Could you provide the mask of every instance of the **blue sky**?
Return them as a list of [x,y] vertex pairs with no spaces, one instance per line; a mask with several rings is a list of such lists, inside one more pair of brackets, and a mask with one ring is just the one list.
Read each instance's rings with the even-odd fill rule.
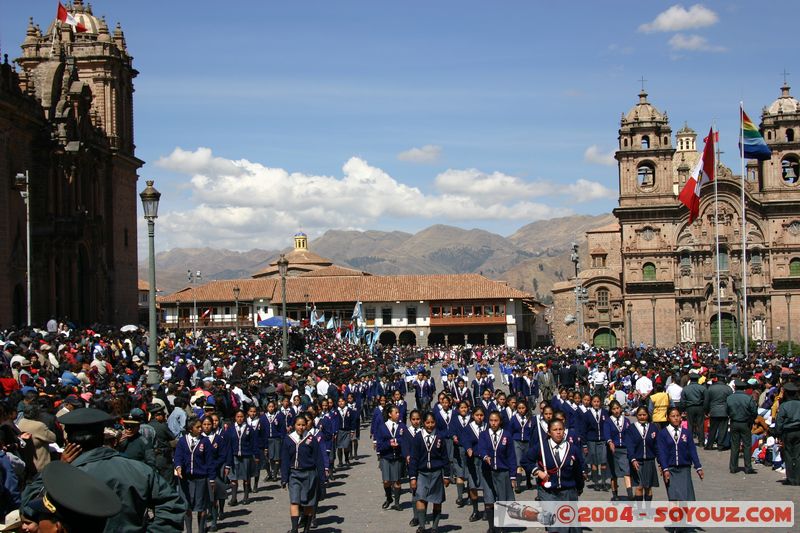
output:
[[[669,113],[673,131],[687,123],[703,133],[715,119],[721,132],[723,162],[736,169],[737,104],[742,98],[752,118],[778,96],[782,70],[796,71],[796,49],[775,25],[796,7],[795,2],[621,2],[447,1],[428,2],[312,1],[94,1],[94,14],[121,23],[137,70],[135,112],[137,155],[147,162],[139,176],[154,180],[163,194],[157,231],[157,248],[205,245],[241,249],[285,246],[293,232],[302,228],[314,237],[331,227],[415,231],[434,223],[481,228],[507,235],[532,220],[568,214],[607,212],[616,205],[617,171],[609,156],[615,148],[620,115],[636,102],[642,75],[653,104]],[[0,19],[0,48],[16,58],[30,16],[44,28],[55,17],[55,0],[5,1]]]

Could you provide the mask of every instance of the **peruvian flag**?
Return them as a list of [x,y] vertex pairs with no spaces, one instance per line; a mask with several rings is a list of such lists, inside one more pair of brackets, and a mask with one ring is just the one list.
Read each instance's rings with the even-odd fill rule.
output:
[[700,193],[702,186],[713,181],[715,174],[715,158],[714,147],[717,140],[712,127],[706,140],[702,156],[698,161],[684,187],[677,198],[689,209],[689,225],[699,216]]
[[77,21],[73,15],[69,13],[63,5],[59,1],[58,6],[57,15],[57,19],[63,23],[65,23],[73,27],[74,30],[79,33],[88,31],[86,27],[81,23]]
[[204,312],[202,313],[201,318],[208,318],[210,315],[212,310],[213,309],[209,308]]

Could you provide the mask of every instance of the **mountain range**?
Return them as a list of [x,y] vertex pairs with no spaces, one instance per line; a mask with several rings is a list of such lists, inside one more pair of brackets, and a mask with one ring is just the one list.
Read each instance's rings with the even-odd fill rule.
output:
[[[597,215],[577,215],[534,222],[522,227],[507,237],[479,229],[468,230],[446,225],[433,225],[414,234],[400,231],[377,231],[329,230],[309,244],[310,250],[340,265],[378,274],[480,273],[492,279],[505,280],[512,286],[532,293],[545,303],[551,301],[550,289],[554,283],[568,278],[573,268],[570,258],[571,242],[579,243],[581,257],[587,256],[585,231],[612,223],[616,219],[610,214]],[[187,285],[187,270],[202,271],[204,281],[249,277],[278,257],[279,253],[288,251],[253,249],[245,252],[208,248],[175,248],[156,254],[157,284],[162,294],[168,294]],[[139,264],[140,277],[146,280],[147,264],[146,259]]]

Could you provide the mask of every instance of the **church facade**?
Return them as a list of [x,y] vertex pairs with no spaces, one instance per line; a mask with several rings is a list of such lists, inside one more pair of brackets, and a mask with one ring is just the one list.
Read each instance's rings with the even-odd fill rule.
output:
[[96,322],[123,324],[137,321],[137,171],[144,163],[135,156],[133,125],[133,80],[136,76],[120,24],[111,32],[104,18],[95,17],[90,6],[76,0],[66,8],[88,31],[76,34],[70,26],[54,20],[44,32],[31,19],[15,66],[9,63],[7,54],[0,68],[0,208],[0,326],[20,325],[26,321],[26,211],[15,177],[27,171],[30,195],[32,322],[40,325],[51,316],[86,324]]
[[[668,347],[680,343],[717,342],[718,336],[732,349],[741,348],[746,313],[748,338],[761,342],[800,341],[800,191],[800,105],[785,83],[778,99],[762,110],[760,129],[773,154],[768,161],[747,163],[744,179],[720,164],[717,170],[718,202],[715,206],[714,184],[706,184],[701,192],[700,216],[689,225],[687,209],[676,199],[700,154],[696,151],[703,139],[686,125],[673,135],[668,116],[648,101],[646,92],[639,93],[639,101],[622,117],[618,136],[619,204],[614,213],[618,222],[586,233],[589,258],[582,258],[578,277],[553,286],[554,304],[552,326],[556,344],[567,347],[585,342],[608,346],[651,344]],[[742,216],[746,217],[746,251],[742,245]],[[747,276],[747,308],[745,313],[743,266]],[[741,204],[742,186],[747,206],[743,216]],[[716,232],[720,237],[719,257],[716,253]]]

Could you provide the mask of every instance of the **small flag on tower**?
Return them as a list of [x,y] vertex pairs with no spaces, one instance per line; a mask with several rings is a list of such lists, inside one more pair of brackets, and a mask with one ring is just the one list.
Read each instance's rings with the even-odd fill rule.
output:
[[748,159],[766,160],[770,158],[772,154],[770,149],[756,126],[749,118],[740,105],[740,113],[742,136],[740,140],[740,150],[742,150],[742,157]]
[[715,174],[715,157],[714,152],[715,136],[712,127],[706,140],[702,156],[698,161],[684,187],[677,198],[689,209],[689,225],[699,216],[700,193],[702,186],[713,181]]
[[85,25],[81,23],[71,14],[67,10],[59,1],[58,6],[57,15],[57,19],[63,23],[65,23],[73,27],[74,30],[79,33],[88,31]]

